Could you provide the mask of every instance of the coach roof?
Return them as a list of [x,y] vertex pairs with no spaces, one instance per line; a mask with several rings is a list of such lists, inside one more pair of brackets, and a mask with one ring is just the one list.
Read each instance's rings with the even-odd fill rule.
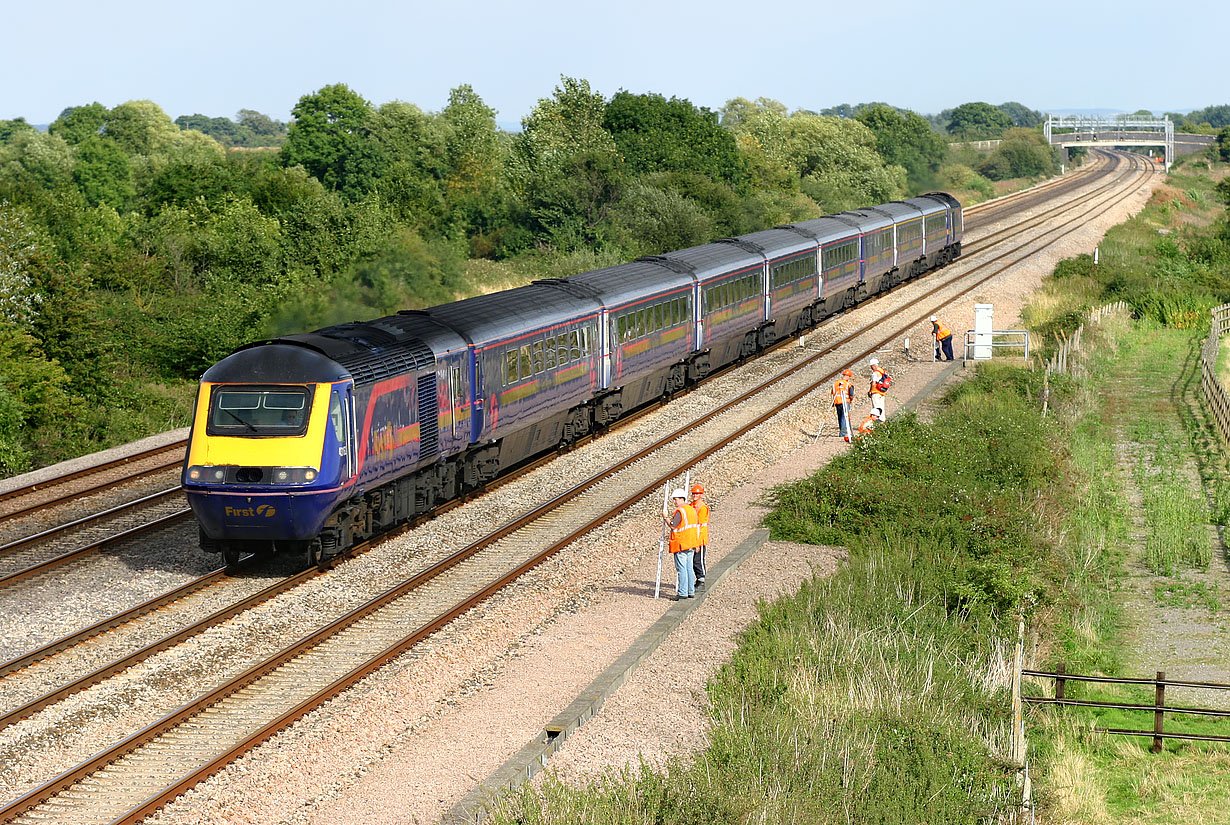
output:
[[424,310],[423,314],[456,331],[477,346],[482,346],[490,342],[512,338],[544,328],[560,325],[597,313],[599,305],[596,299],[570,293],[548,284],[536,283],[510,290],[474,297]]
[[590,294],[609,308],[615,308],[649,296],[686,289],[692,285],[691,274],[676,271],[649,260],[638,260],[630,263],[585,272],[562,279],[539,282],[551,285],[558,289],[582,295]]

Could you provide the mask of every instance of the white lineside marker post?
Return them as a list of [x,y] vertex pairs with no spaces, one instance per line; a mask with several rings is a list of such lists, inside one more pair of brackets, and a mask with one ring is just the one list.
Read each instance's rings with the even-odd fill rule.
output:
[[905,336],[904,341],[904,352],[906,360],[908,361],[910,357],[910,340],[909,336]]
[[657,566],[657,571],[654,596],[655,599],[659,598],[662,572],[662,559],[665,548],[667,533],[668,506],[670,487],[669,479],[664,486],[663,515],[663,523],[658,551]]

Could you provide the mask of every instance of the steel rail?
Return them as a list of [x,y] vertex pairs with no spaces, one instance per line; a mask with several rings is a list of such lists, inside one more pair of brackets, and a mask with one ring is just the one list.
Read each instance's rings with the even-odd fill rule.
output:
[[[16,488],[0,494],[0,502],[15,498],[26,496],[81,478],[158,455],[162,453],[185,448],[187,443],[185,439],[170,444],[149,449],[61,475],[55,476],[44,481]],[[162,469],[175,465],[171,463]]]

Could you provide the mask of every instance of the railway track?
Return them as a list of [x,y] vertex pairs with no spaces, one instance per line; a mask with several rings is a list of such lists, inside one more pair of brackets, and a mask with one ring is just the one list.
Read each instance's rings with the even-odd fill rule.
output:
[[661,483],[704,457],[729,445],[782,409],[826,385],[834,370],[827,355],[842,348],[842,362],[861,359],[937,308],[1002,273],[1010,264],[999,265],[999,258],[1040,243],[1044,247],[1074,228],[1042,241],[1032,240],[951,277],[907,304],[907,309],[836,341],[792,366],[786,371],[709,412],[701,419],[598,472],[565,493],[455,553],[422,559],[420,568],[379,595],[248,668],[233,679],[169,712],[92,760],[72,768],[20,797],[0,812],[9,821],[133,821],[395,656],[560,550],[589,529],[657,491]]

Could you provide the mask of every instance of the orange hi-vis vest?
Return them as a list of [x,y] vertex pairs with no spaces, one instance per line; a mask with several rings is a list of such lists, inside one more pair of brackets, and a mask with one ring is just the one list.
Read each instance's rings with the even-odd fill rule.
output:
[[873,414],[867,416],[860,425],[858,429],[859,436],[870,433],[878,421],[878,417]]
[[672,554],[688,550],[694,550],[698,545],[698,521],[696,512],[692,506],[687,503],[677,508],[675,512],[681,514],[678,527],[672,526],[669,546],[669,550]]
[[885,394],[888,388],[883,385],[884,377],[886,376],[886,372],[878,366],[872,368],[871,385],[869,394]]
[[703,502],[693,507],[697,517],[698,537],[698,547],[707,547],[709,540],[709,535],[708,531],[709,523],[709,506]]
[[952,332],[949,327],[942,322],[937,321],[933,323],[933,333],[937,341],[946,339],[952,335]]
[[833,406],[839,406],[847,404],[849,401],[851,382],[847,379],[843,377],[837,380],[833,386]]

